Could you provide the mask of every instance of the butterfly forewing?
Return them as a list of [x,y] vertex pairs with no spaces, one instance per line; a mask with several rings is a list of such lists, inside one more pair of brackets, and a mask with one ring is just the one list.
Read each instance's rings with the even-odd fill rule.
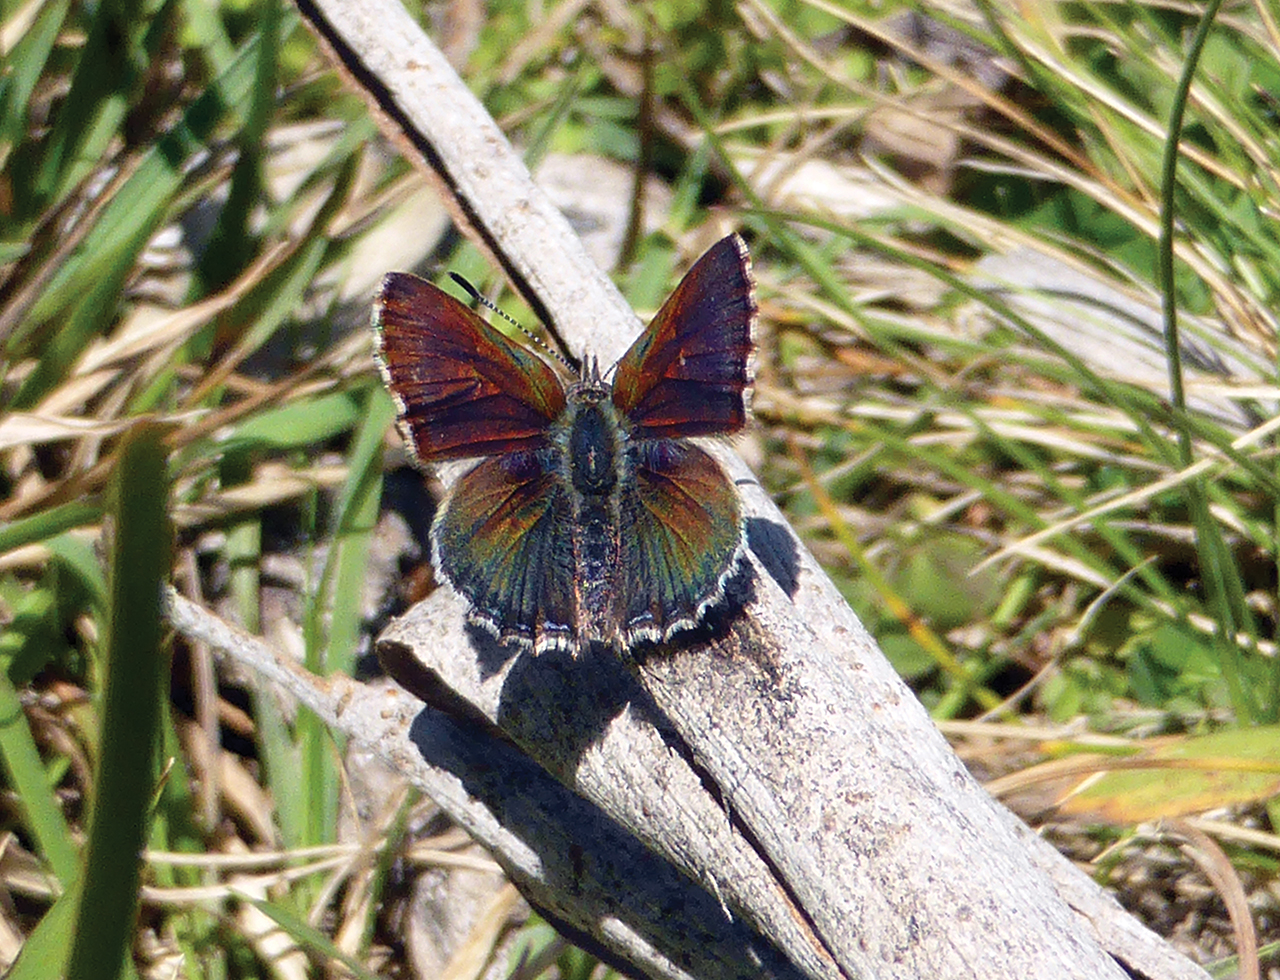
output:
[[633,439],[673,438],[730,433],[741,429],[746,419],[746,392],[751,383],[756,309],[753,280],[746,245],[735,233],[717,243],[694,265],[645,331],[616,365],[613,381],[613,403],[631,424]]
[[402,423],[411,436],[418,458],[424,461],[489,456],[535,448],[544,443],[548,425],[560,416],[566,405],[563,385],[548,364],[483,321],[465,305],[429,282],[403,272],[386,275],[374,309],[380,367],[399,406]]

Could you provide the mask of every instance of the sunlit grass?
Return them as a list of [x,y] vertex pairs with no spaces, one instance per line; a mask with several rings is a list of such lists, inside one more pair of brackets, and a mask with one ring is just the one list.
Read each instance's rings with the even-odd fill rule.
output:
[[[1062,725],[1139,742],[1156,734],[1207,734],[1278,722],[1275,412],[1275,312],[1280,294],[1280,34],[1268,5],[1229,5],[1214,24],[1187,99],[1172,247],[1187,399],[1171,408],[1158,267],[1165,134],[1197,13],[1166,4],[937,5],[927,22],[854,4],[748,2],[693,13],[677,3],[597,10],[585,28],[562,6],[491,5],[473,37],[454,39],[468,79],[529,154],[595,152],[628,165],[644,155],[672,195],[619,277],[636,307],[655,309],[705,236],[709,205],[747,231],[760,287],[763,334],[755,427],[740,448],[897,666],[939,720],[983,719],[1001,751],[983,751],[984,775],[1003,775],[1075,747],[1068,736],[1014,741],[1008,725]],[[376,621],[397,599],[368,587],[370,565],[416,555],[391,551],[380,505],[390,409],[369,361],[368,301],[382,272],[417,265],[436,247],[446,221],[323,61],[289,6],[140,10],[117,50],[87,9],[51,2],[5,14],[6,71],[0,83],[0,695],[12,893],[23,897],[12,929],[38,951],[71,947],[84,830],[106,748],[99,743],[110,598],[103,564],[125,546],[105,532],[120,446],[137,430],[162,433],[178,588],[325,672],[355,670]],[[359,810],[341,744],[314,718],[180,642],[162,724],[134,960],[180,958],[189,976],[256,973],[272,954],[266,924],[302,957],[380,972],[394,956],[394,918],[422,870],[412,851],[432,820],[429,806],[406,798],[371,817]],[[228,872],[158,854],[232,859],[255,850],[278,855],[281,870]],[[536,925],[525,934],[532,961],[589,973]],[[473,249],[447,246],[432,257],[483,283],[497,278]],[[639,128],[645,44],[654,49],[652,127]],[[1267,865],[1267,847],[1254,841],[1232,853],[1242,868]],[[987,744],[965,727],[961,748]]]

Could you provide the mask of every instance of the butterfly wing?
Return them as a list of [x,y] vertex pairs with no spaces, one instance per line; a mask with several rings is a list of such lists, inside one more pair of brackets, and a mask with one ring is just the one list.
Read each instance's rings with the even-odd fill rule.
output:
[[512,641],[539,651],[558,646],[572,646],[577,616],[572,539],[572,507],[551,452],[516,452],[484,460],[457,480],[443,504],[432,529],[434,565],[471,604],[470,618],[502,641]]
[[564,387],[548,363],[495,330],[462,303],[429,282],[403,272],[386,275],[373,311],[379,365],[397,404],[402,424],[421,462],[487,456],[534,448],[544,443],[546,429],[565,409]]
[[627,643],[642,639],[661,643],[677,631],[696,626],[706,608],[723,599],[724,585],[737,568],[746,547],[740,501],[729,478],[710,455],[690,442],[650,441],[633,445],[629,450],[629,463],[634,474],[634,485],[623,493],[620,510],[622,632]]
[[751,382],[756,308],[749,256],[744,241],[735,233],[717,243],[694,265],[656,315],[651,324],[616,365],[613,381],[613,403],[632,425],[633,439],[673,438],[730,433],[742,428],[746,419],[746,392]]

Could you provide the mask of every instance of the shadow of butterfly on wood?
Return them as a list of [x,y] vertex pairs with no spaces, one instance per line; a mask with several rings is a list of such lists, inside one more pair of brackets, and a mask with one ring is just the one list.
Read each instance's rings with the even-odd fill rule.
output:
[[731,480],[712,456],[688,439],[737,433],[747,423],[757,312],[749,254],[736,233],[720,240],[696,262],[633,345],[605,376],[589,358],[578,381],[566,385],[548,362],[488,324],[463,303],[424,279],[405,273],[388,273],[375,303],[373,318],[379,367],[398,409],[400,424],[419,464],[475,458],[480,461],[456,480],[438,509],[430,534],[435,571],[469,604],[469,619],[506,645],[541,652],[561,649],[575,656],[597,641],[624,653],[637,644],[666,642],[679,632],[695,629],[725,598],[726,587],[743,563],[748,540],[741,502]]

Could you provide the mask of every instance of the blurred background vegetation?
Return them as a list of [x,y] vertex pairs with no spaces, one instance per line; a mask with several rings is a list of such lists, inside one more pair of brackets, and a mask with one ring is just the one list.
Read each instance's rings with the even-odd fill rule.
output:
[[[1195,65],[1175,189],[1162,182],[1169,122],[1202,10],[1197,4],[663,0],[646,4],[451,0],[415,10],[644,315],[654,310],[692,259],[732,226],[748,236],[760,285],[762,341],[755,427],[737,446],[977,775],[1157,930],[1226,976],[1253,928],[1271,964],[1280,943],[1277,606],[1276,315],[1280,278],[1280,9],[1273,0],[1222,4]],[[370,354],[369,302],[387,270],[458,270],[528,324],[532,315],[448,224],[443,209],[325,62],[294,8],[271,0],[25,0],[0,12],[0,662],[0,967],[24,978],[123,959],[129,976],[306,976],[317,964],[362,975],[588,977],[601,968],[530,916],[490,863],[432,808],[260,684],[181,640],[148,659],[159,616],[147,600],[162,579],[324,672],[367,672],[371,634],[430,583],[420,535],[429,504],[422,479],[407,472]],[[85,921],[140,894],[137,926],[115,939]],[[143,771],[133,816],[106,806],[111,772]],[[1161,818],[1206,834],[1208,858],[1186,853]],[[1161,274],[1160,214],[1173,208],[1172,275]],[[140,885],[108,857],[135,852],[145,846]],[[1179,312],[1176,341],[1161,310],[1171,301]]]

